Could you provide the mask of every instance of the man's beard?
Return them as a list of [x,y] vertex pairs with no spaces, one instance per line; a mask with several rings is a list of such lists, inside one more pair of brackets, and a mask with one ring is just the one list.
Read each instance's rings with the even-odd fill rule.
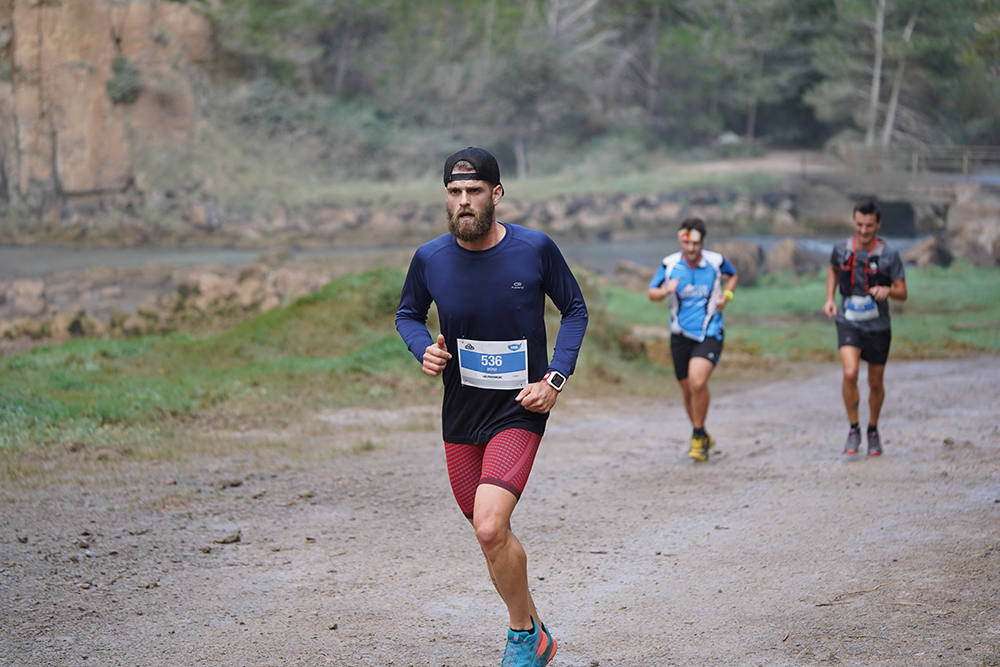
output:
[[491,231],[493,224],[495,207],[492,201],[488,201],[481,212],[473,212],[474,217],[472,221],[460,221],[459,216],[463,210],[458,209],[453,213],[448,212],[448,220],[449,230],[458,240],[466,242],[473,242],[483,238]]

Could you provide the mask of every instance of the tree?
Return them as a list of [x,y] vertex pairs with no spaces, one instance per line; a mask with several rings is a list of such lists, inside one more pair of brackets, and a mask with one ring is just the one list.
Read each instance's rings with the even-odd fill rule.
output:
[[214,3],[203,5],[203,10],[214,22],[223,49],[235,55],[248,66],[251,77],[266,75],[285,80],[296,78],[299,83],[309,83],[307,68],[320,54],[316,39],[317,28],[330,0],[295,0],[291,2],[280,0],[219,0]]
[[991,0],[962,3],[940,3],[933,0],[836,0],[836,14],[829,35],[817,41],[813,50],[813,63],[824,79],[808,92],[806,99],[816,110],[817,116],[826,122],[852,125],[863,132],[864,144],[889,146],[893,141],[915,144],[948,141],[948,122],[934,121],[942,102],[950,106],[946,98],[956,79],[968,73],[960,67],[960,56],[975,33],[974,27],[996,2]]
[[886,0],[875,0],[874,18],[871,25],[873,42],[870,92],[868,98],[868,110],[865,123],[865,146],[871,146],[874,142],[880,97],[882,76],[882,67],[884,52]]
[[659,147],[703,144],[730,130],[755,143],[760,137],[810,143],[838,132],[874,144],[1000,140],[1000,91],[998,87],[1000,0],[967,0],[957,3],[923,0],[433,0],[417,3],[404,0],[188,0],[197,3],[214,19],[223,53],[221,70],[253,82],[254,86],[232,86],[227,109],[246,101],[232,116],[264,129],[263,135],[299,142],[334,165],[365,155],[372,169],[420,163],[420,157],[468,141],[492,147],[522,176],[565,163],[565,156],[611,145],[629,159]]
[[614,45],[614,79],[606,96],[619,123],[635,123],[637,117],[651,142],[694,143],[718,136],[723,130],[735,130],[754,142],[760,129],[762,112],[797,105],[798,92],[814,71],[808,61],[808,46],[815,33],[813,16],[822,10],[827,0],[642,0],[616,4],[608,16],[621,38]]
[[600,59],[613,31],[599,27],[595,10],[599,0],[571,3],[566,0],[547,0],[542,3],[528,1],[514,44],[497,62],[494,109],[497,126],[506,129],[506,139],[512,144],[518,177],[525,177],[530,173],[529,147],[543,140],[545,134],[558,126],[559,132],[571,135],[587,127],[590,110],[598,106],[591,84],[596,62]]
[[790,3],[785,0],[717,0],[699,5],[709,13],[705,20],[706,30],[711,38],[712,59],[724,73],[722,91],[727,114],[743,118],[743,132],[748,142],[752,143],[756,140],[759,112],[762,106],[793,98],[801,82],[811,71],[806,59],[809,34],[808,11],[813,11],[808,3]]
[[[880,146],[888,146],[891,140],[897,112],[900,92],[903,84],[906,61],[906,56],[905,52],[898,55],[898,63],[892,85],[890,97],[885,116],[880,142]],[[903,46],[909,47],[917,19],[917,14],[913,12],[903,31]],[[870,126],[874,128],[874,123]]]

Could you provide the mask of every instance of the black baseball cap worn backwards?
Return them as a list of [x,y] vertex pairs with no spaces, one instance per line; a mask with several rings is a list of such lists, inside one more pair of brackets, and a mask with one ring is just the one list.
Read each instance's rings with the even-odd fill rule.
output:
[[[450,182],[456,180],[482,180],[495,185],[500,184],[500,172],[497,160],[493,155],[484,149],[475,147],[468,147],[450,155],[445,161],[443,177],[445,187]],[[455,164],[463,160],[473,165],[475,172],[452,174]]]

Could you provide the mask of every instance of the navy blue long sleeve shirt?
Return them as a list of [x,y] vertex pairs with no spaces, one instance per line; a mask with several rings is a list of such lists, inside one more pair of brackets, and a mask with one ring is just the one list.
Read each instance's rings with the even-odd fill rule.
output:
[[[542,435],[548,415],[527,411],[514,400],[520,389],[486,389],[462,384],[457,343],[458,338],[480,341],[527,340],[527,381],[537,383],[550,368],[568,377],[574,370],[589,317],[580,287],[554,242],[544,233],[505,222],[506,234],[496,246],[479,252],[462,248],[450,233],[443,235],[419,247],[411,261],[396,315],[396,329],[417,360],[422,362],[424,351],[434,341],[426,325],[431,301],[436,305],[442,334],[452,356],[442,373],[444,386],[442,413],[443,440],[450,443],[485,444],[498,432],[511,428],[522,428]],[[548,361],[544,313],[546,295],[554,302],[562,317],[551,361]]]

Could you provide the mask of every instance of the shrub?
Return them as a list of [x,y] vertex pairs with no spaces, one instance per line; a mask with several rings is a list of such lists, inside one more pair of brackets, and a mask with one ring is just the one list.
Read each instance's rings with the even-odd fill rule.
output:
[[131,104],[137,99],[142,87],[141,75],[137,67],[128,61],[123,55],[118,54],[112,62],[112,76],[106,83],[106,87],[109,98],[116,104]]

